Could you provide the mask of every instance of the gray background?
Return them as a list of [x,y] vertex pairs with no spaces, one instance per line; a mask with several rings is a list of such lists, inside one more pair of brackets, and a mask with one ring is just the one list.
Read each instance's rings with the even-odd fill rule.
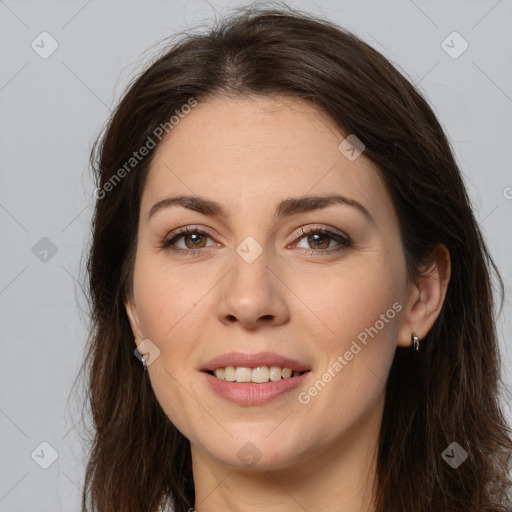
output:
[[[0,360],[0,511],[78,511],[84,468],[84,453],[80,438],[81,429],[77,395],[69,395],[83,357],[87,330],[87,304],[80,290],[84,247],[88,239],[94,191],[87,168],[90,146],[132,75],[143,68],[153,46],[176,31],[201,25],[237,2],[173,1],[26,1],[0,0],[0,91],[2,147],[0,153],[0,222],[2,237],[0,284],[1,355]],[[480,223],[506,283],[507,297],[498,326],[507,383],[512,383],[508,368],[512,359],[512,317],[510,293],[512,278],[510,223],[512,216],[512,115],[512,4],[511,0],[437,1],[339,1],[289,2],[293,6],[327,17],[356,33],[390,59],[426,95],[450,137]],[[46,30],[58,44],[58,49],[45,60],[30,46],[34,40],[39,52],[51,49],[51,39],[39,35]],[[39,445],[45,440],[59,455],[47,470],[39,466],[53,461],[50,448]],[[56,254],[37,252],[47,247],[46,236],[56,248]],[[453,35],[442,43],[455,30],[470,46],[455,59],[465,42]],[[511,395],[504,399],[510,419]]]

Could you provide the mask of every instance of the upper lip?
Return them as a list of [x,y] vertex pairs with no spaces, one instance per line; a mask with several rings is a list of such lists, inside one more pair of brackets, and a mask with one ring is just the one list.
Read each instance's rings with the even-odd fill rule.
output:
[[207,362],[201,369],[201,371],[213,371],[219,368],[224,368],[229,366],[238,367],[249,367],[254,368],[258,366],[278,366],[282,368],[290,368],[291,370],[301,372],[311,370],[310,366],[288,357],[271,352],[250,353],[234,352],[230,352],[216,357]]

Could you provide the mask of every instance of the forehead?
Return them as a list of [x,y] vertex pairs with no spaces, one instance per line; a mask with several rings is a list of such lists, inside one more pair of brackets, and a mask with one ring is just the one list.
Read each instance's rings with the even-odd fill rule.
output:
[[147,211],[157,201],[169,195],[183,194],[210,197],[226,205],[229,214],[230,205],[237,208],[243,206],[261,209],[279,203],[284,197],[341,193],[366,204],[369,210],[390,207],[390,199],[382,181],[371,162],[363,154],[351,162],[338,148],[345,136],[331,119],[308,103],[283,97],[259,97],[255,98],[214,98],[201,102],[183,117],[157,148],[146,181],[141,208]]

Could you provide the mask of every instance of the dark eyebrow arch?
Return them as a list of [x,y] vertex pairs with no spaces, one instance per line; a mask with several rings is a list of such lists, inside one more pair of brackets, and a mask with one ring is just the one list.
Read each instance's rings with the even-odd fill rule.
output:
[[[355,200],[342,195],[333,194],[324,196],[307,196],[288,198],[280,202],[275,210],[274,217],[278,220],[295,214],[302,213],[324,208],[331,205],[340,204],[356,208],[373,223],[375,221],[367,209],[360,203]],[[157,211],[175,206],[179,206],[206,215],[215,216],[225,219],[229,216],[219,203],[198,196],[186,195],[180,195],[178,196],[165,198],[155,203],[151,208],[148,215],[148,221]]]

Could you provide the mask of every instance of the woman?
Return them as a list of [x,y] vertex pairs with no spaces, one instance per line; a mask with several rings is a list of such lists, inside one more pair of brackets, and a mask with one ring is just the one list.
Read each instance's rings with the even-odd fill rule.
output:
[[504,512],[509,506],[511,437],[499,404],[500,363],[495,328],[490,271],[497,271],[484,243],[446,137],[429,106],[408,81],[376,50],[333,24],[296,11],[248,8],[234,14],[207,34],[186,36],[162,55],[130,85],[91,156],[97,179],[96,206],[88,267],[94,321],[86,366],[90,383],[90,402],[95,431],[83,495],[83,510],[127,512],[145,511],[290,510]]

